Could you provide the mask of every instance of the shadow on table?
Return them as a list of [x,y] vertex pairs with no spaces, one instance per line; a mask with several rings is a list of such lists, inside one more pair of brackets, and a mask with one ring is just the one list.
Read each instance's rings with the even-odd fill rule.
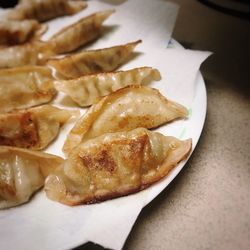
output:
[[106,249],[107,250],[107,248],[103,248],[103,247],[97,244],[91,243],[93,242],[89,242],[79,247],[72,249],[75,250],[102,250]]
[[212,9],[198,2],[186,1],[172,1],[175,2],[180,2],[181,5],[179,14],[173,35],[174,38],[181,43],[188,49],[203,50],[208,50],[214,53],[211,57],[207,59],[201,68],[204,78],[212,82],[212,84],[229,88],[229,87],[246,97],[249,97],[250,93],[249,89],[250,83],[249,65],[250,49],[249,43],[250,39],[250,21],[222,13]]

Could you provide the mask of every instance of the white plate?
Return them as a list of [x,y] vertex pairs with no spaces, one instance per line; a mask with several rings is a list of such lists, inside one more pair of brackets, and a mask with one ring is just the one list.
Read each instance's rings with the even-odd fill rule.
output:
[[[95,224],[102,220],[103,225],[109,222],[116,226],[116,221],[106,216],[104,211],[112,210],[114,214],[119,210],[126,209],[126,204],[136,204],[137,200],[144,199],[143,207],[147,204],[163,190],[175,177],[185,165],[186,160],[180,164],[165,178],[160,182],[145,190],[136,194],[104,202],[99,204],[74,207],[68,207],[52,201],[48,200],[43,192],[39,192],[32,198],[30,202],[21,206],[7,210],[0,211],[0,249],[38,249],[51,249],[55,250],[72,248],[82,244],[88,241],[86,234],[87,231],[97,236],[103,233],[102,227],[96,227]],[[198,75],[193,101],[190,107],[191,113],[189,119],[175,122],[167,126],[163,126],[156,130],[166,134],[172,135],[182,139],[189,138],[193,138],[193,149],[195,148],[202,130],[206,113],[206,89],[201,74]],[[157,88],[165,95],[167,91],[167,87],[162,83],[169,72],[161,65],[166,60],[164,52],[156,58],[154,48],[149,47],[147,51],[143,51],[147,56],[147,58],[152,57],[152,64],[146,66],[153,66],[160,69],[163,80],[152,85]],[[59,155],[63,155],[61,149],[66,136],[73,124],[69,124],[62,129],[59,138],[45,151]],[[136,58],[128,64],[124,66],[125,69],[143,65],[146,59],[143,55]],[[55,103],[60,107],[63,95],[59,95]],[[179,47],[178,43],[174,42],[174,47]],[[110,41],[105,40],[107,47]],[[62,24],[57,20],[58,25]],[[111,233],[115,235],[115,231]]]

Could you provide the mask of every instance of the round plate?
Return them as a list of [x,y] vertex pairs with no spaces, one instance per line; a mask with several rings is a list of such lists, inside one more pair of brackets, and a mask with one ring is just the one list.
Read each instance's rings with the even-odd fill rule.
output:
[[[153,199],[171,182],[184,166],[187,161],[183,161],[177,167],[172,170],[166,178],[147,189],[141,192],[131,195],[111,200],[97,204],[83,206],[69,207],[52,201],[47,199],[43,191],[36,193],[27,204],[6,210],[0,211],[0,249],[17,249],[51,249],[55,250],[68,249],[72,248],[99,237],[107,238],[112,236],[116,241],[115,231],[110,232],[105,229],[109,227],[117,228],[118,231],[125,229],[129,232],[140,210]],[[165,125],[156,130],[164,134],[172,135],[182,139],[188,138],[192,138],[193,142],[193,151],[201,134],[205,118],[207,101],[205,85],[201,74],[199,73],[194,91],[194,97],[190,107],[190,119],[177,121],[169,125]],[[153,84],[152,86],[159,89],[165,96],[167,89],[163,82],[165,78],[169,73],[167,68],[162,67],[162,62],[168,60],[162,48],[163,52],[148,66],[159,67],[163,77],[163,81]],[[68,131],[72,128],[73,122],[63,127],[58,138],[46,151],[58,155],[62,155],[61,149]],[[135,212],[134,217],[126,225],[122,225],[120,220],[124,219],[128,211],[133,211],[133,208]],[[133,58],[133,63],[125,66],[129,68],[132,65],[142,64],[143,57],[139,57]],[[147,51],[143,51],[150,57],[154,57],[154,48],[147,47]],[[56,105],[63,107],[62,102],[63,95],[59,95],[55,102]],[[169,46],[181,48],[181,46],[173,40]],[[80,109],[83,114],[87,109]],[[58,25],[63,24],[57,21]]]

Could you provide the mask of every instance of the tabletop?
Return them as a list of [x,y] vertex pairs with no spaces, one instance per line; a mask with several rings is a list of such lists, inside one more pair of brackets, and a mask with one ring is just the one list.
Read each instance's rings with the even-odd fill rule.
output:
[[[214,53],[201,67],[201,71],[205,80],[208,98],[208,106],[206,120],[202,135],[195,151],[183,170],[175,179],[162,193],[143,209],[134,226],[124,246],[123,250],[155,249],[159,250],[164,249],[249,249],[250,243],[250,114],[250,80],[249,65],[250,49],[249,45],[250,37],[250,21],[219,12],[197,1],[185,0],[171,0],[180,5],[180,9],[173,36],[179,42],[186,48],[197,50],[208,50]],[[90,242],[76,249],[80,250],[91,249],[104,249]]]

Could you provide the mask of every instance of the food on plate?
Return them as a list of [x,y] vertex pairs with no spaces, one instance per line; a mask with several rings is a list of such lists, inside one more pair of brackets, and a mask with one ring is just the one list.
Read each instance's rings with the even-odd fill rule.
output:
[[137,85],[146,84],[153,80],[159,81],[161,78],[160,72],[156,69],[149,67],[143,67],[125,71],[111,72],[88,75],[82,76],[82,77],[70,80],[57,80],[53,81],[55,88],[59,91],[61,91],[72,98],[75,102],[81,106],[87,106],[93,104],[96,98],[102,96],[107,95],[119,89],[127,86],[132,83]]
[[186,158],[191,150],[192,144],[191,139],[181,141],[173,137],[165,136],[159,133],[149,131],[143,128],[139,128],[134,130],[114,133],[108,133],[82,143],[72,151],[69,157],[65,162],[63,167],[58,167],[56,171],[48,176],[45,182],[45,189],[47,196],[51,199],[67,205],[74,205],[92,203],[137,192],[144,189],[163,178],[181,161]]
[[41,152],[37,152],[30,150],[4,146],[0,146],[0,209],[11,207],[19,205],[28,201],[33,193],[43,186],[45,178],[50,174],[58,167],[63,164],[64,160],[60,157],[45,153]]
[[47,64],[55,69],[56,69],[58,75],[65,77],[66,79],[70,79],[80,77],[83,75],[104,72],[108,72],[113,71],[127,61],[131,55],[134,49],[142,40],[137,40],[139,41],[128,43],[128,44],[111,47],[102,49],[85,51],[66,56],[63,58],[54,59],[50,59]]
[[45,25],[40,25],[37,21],[33,20],[14,21],[12,20],[1,20],[0,23],[0,45],[5,46],[14,45],[23,43],[32,39],[37,39],[47,30],[47,26]]
[[[82,19],[76,23],[67,27],[63,29],[59,32],[54,35],[50,40],[45,42],[38,39],[34,39],[30,41],[23,44],[0,49],[0,68],[9,68],[22,66],[27,65],[41,65],[45,63],[49,58],[58,54],[68,52],[73,50],[98,37],[101,31],[101,24],[107,17],[113,13],[112,9],[107,11],[99,12],[88,17]],[[66,72],[70,71],[70,66],[74,68],[74,65],[70,65],[70,63],[66,63],[67,68]],[[59,64],[59,69],[62,63],[62,58],[59,62],[57,61],[56,65]],[[39,34],[41,35],[43,31],[39,31],[36,36],[40,39]],[[76,56],[71,56],[69,57],[74,59]],[[94,63],[92,61],[92,68]],[[88,61],[85,63],[89,63]],[[6,38],[2,39],[5,40]]]
[[25,110],[22,110],[10,113],[0,114],[0,145],[13,146],[38,150],[42,149],[48,146],[57,136],[59,132],[61,126],[67,122],[70,118],[77,117],[81,114],[79,110],[70,110],[60,109],[50,105],[45,105]]
[[[173,120],[188,117],[188,112],[185,107],[162,96],[158,90],[143,86],[154,80],[159,81],[161,77],[159,70],[149,67],[134,68],[126,71],[113,72],[132,58],[134,50],[141,40],[111,47],[79,52],[61,57],[56,56],[75,50],[99,37],[103,30],[103,23],[115,10],[108,10],[97,12],[78,21],[58,31],[47,42],[40,39],[47,26],[39,23],[59,16],[77,13],[88,5],[82,0],[20,0],[16,7],[6,12],[5,19],[0,22],[0,209],[11,207],[27,202],[36,191],[43,186],[46,178],[45,192],[50,199],[69,205],[73,205],[93,203],[137,192],[164,178],[172,168],[189,155],[192,147],[192,139],[182,141],[176,138],[147,130],[155,128]],[[93,105],[76,123],[68,135],[63,147],[64,152],[68,157],[67,161],[57,156],[37,151],[45,149],[58,136],[61,127],[70,119],[80,117],[80,110],[60,109],[50,105],[39,105],[49,103],[57,95],[57,90],[62,91],[82,107]]]
[[89,42],[97,38],[101,33],[102,23],[115,11],[111,10],[106,11],[98,12],[87,17],[81,19],[75,23],[71,25],[64,28],[50,38],[48,42],[50,46],[52,51],[56,54],[60,54],[72,51]]
[[87,6],[86,2],[78,0],[77,1],[73,0],[32,0],[30,1],[26,0],[22,0],[16,7],[11,9],[6,13],[5,18],[10,19],[18,20],[31,19],[35,19],[39,21],[44,21],[57,17],[65,15],[71,15],[76,13],[87,7]]
[[45,67],[33,66],[24,67],[0,70],[0,113],[8,112],[14,109],[21,109],[30,107],[49,102],[52,100],[56,93],[56,91],[51,81],[52,77],[51,69]]
[[188,113],[187,109],[183,106],[179,104],[169,100],[162,96],[158,90],[143,86],[134,86],[132,85],[116,91],[102,98],[91,107],[76,123],[68,135],[63,148],[64,154],[69,155],[70,151],[82,142],[109,132],[114,132],[125,131],[137,128],[137,127],[154,128],[178,118],[183,118],[187,117]]
[[32,40],[32,41],[22,44],[9,47],[1,48],[0,49],[0,69],[5,68],[11,68],[23,66],[28,65],[37,65],[42,64],[52,55],[53,55],[52,51],[50,50],[48,44],[39,40]]
[[27,84],[30,82],[34,82],[38,85],[42,83],[43,82],[48,81],[55,78],[52,75],[52,71],[48,67],[40,66],[24,66],[22,67],[18,67],[10,69],[4,69],[0,70],[0,84],[4,82],[6,82],[6,84],[10,85],[14,83],[19,83],[21,84],[27,82]]

